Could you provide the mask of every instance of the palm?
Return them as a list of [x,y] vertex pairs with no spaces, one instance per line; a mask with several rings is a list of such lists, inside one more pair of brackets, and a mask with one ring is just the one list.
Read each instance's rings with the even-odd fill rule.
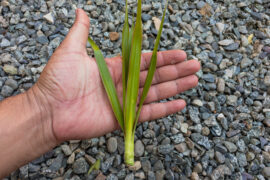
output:
[[[111,132],[119,127],[114,116],[100,77],[96,62],[87,55],[85,47],[88,31],[89,22],[86,14],[81,14],[71,31],[67,37],[53,55],[42,73],[37,85],[42,92],[44,92],[52,103],[53,130],[56,137],[60,141],[68,139],[79,139],[95,137]],[[164,103],[149,104],[152,102],[169,97],[193,87],[197,85],[198,78],[193,74],[201,67],[197,61],[184,61],[186,57],[185,52],[175,50],[173,51],[166,51],[158,54],[157,70],[145,104],[141,113],[140,120],[145,121],[158,118],[178,111],[185,107],[185,103],[182,99]],[[122,71],[121,59],[119,58],[107,59],[107,64],[115,84],[121,103],[122,85]],[[147,73],[147,68],[150,61],[151,54],[147,53],[142,56],[142,63],[140,78],[142,87]]]

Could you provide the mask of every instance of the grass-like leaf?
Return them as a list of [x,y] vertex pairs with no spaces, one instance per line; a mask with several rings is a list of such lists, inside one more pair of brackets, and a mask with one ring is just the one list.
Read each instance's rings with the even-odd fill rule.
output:
[[166,5],[165,5],[162,18],[158,33],[156,39],[154,49],[152,53],[151,61],[150,64],[145,82],[142,94],[141,95],[137,112],[136,117],[136,121],[135,119],[133,133],[135,133],[136,127],[140,114],[143,104],[147,96],[149,89],[150,89],[154,74],[156,69],[157,59],[157,53],[161,36],[164,22],[167,8],[168,4],[168,0],[167,0]]
[[90,37],[88,37],[88,41],[92,47],[94,51],[94,55],[97,63],[101,78],[111,105],[116,118],[118,121],[120,126],[125,133],[124,126],[124,120],[123,113],[117,94],[115,86],[109,71],[103,56],[99,48],[95,43]]
[[96,159],[98,160],[92,165],[88,171],[88,175],[94,170],[99,170],[100,166],[100,159]]
[[125,21],[122,34],[122,75],[123,93],[123,112],[125,112],[124,107],[125,109],[125,104],[126,90],[127,86],[128,68],[129,63],[130,49],[130,44],[129,40],[130,34],[128,19],[128,9],[127,0],[126,0],[125,15]]
[[136,115],[137,100],[139,88],[140,63],[141,59],[142,36],[143,28],[142,30],[141,11],[141,0],[138,0],[137,15],[132,40],[131,51],[129,63],[129,70],[128,75],[127,90],[126,97],[124,118],[125,120],[124,124],[125,126],[125,160],[126,164],[133,165],[134,163],[134,142],[133,127]]

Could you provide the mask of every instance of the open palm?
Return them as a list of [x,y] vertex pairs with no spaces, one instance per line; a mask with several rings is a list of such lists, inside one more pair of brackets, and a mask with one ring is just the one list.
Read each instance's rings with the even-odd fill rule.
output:
[[[48,100],[52,113],[52,127],[57,140],[61,141],[71,139],[79,139],[95,137],[105,134],[119,128],[109,102],[101,80],[95,59],[89,57],[86,52],[86,48],[89,26],[89,21],[87,16],[82,10],[78,9],[76,20],[68,35],[52,56],[37,82],[36,86]],[[157,70],[150,90],[140,117],[140,121],[146,121],[162,117],[177,112],[185,107],[185,103],[182,99],[164,103],[151,103],[162,99],[167,98],[184,91],[197,85],[198,80],[194,73],[199,70],[200,65],[196,60],[185,61],[186,55],[183,51],[177,50],[159,52],[158,57]],[[110,72],[115,83],[119,98],[121,101],[122,87],[122,66],[120,56],[114,58],[106,59]],[[144,81],[150,61],[151,53],[142,54],[140,82],[140,86],[143,87]]]

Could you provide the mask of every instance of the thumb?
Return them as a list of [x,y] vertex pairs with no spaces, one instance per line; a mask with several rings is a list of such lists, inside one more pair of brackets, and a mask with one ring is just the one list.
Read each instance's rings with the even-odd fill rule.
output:
[[86,13],[81,9],[76,9],[76,18],[74,23],[68,34],[64,40],[61,45],[61,48],[69,49],[73,51],[81,51],[79,52],[85,51],[86,53],[86,45],[88,37],[89,30],[90,24],[89,19]]

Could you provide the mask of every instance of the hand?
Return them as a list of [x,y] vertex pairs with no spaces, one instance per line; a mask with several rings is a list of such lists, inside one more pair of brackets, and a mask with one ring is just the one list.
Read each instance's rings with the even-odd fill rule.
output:
[[[32,89],[36,98],[43,97],[43,104],[50,113],[51,127],[55,137],[59,142],[71,139],[82,139],[100,136],[117,129],[119,126],[115,118],[101,80],[95,59],[88,57],[86,50],[86,46],[89,29],[89,19],[83,10],[78,9],[76,20],[74,24],[66,38],[53,54],[38,81]],[[150,90],[141,114],[140,122],[156,119],[179,111],[185,107],[185,100],[178,100],[162,103],[151,103],[159,100],[170,97],[196,86],[199,79],[194,75],[200,68],[199,62],[195,60],[185,61],[186,57],[185,51],[177,50],[158,52],[157,72],[156,71],[152,86]],[[121,57],[106,59],[107,64],[115,83],[119,98],[122,99],[122,72]],[[151,53],[147,53],[142,55],[140,82],[142,88],[146,77],[148,65],[150,64]],[[36,101],[41,103],[41,100]]]

